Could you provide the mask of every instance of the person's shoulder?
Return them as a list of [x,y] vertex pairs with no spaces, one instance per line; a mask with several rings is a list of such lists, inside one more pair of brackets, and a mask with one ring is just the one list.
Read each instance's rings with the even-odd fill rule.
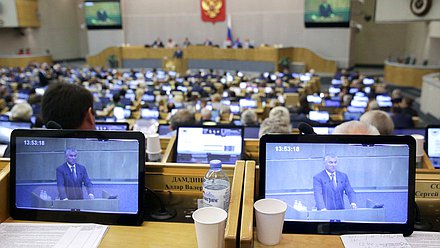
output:
[[322,177],[324,175],[325,171],[326,170],[323,170],[319,172],[320,173],[315,174],[314,178],[317,177],[315,178]]

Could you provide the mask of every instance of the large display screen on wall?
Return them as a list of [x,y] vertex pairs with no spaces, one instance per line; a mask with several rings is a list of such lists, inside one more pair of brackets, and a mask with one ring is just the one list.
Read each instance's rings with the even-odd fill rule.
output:
[[101,1],[99,0],[92,0],[88,1],[85,1],[84,4],[86,24],[88,29],[122,29],[122,18],[120,5],[120,1],[116,0],[112,1],[112,0]]
[[350,4],[351,0],[305,0],[304,11],[304,19],[306,27],[349,27],[350,17]]

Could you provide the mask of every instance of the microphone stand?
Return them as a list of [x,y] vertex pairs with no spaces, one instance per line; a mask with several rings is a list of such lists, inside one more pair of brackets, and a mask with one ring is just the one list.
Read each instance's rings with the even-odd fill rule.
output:
[[166,208],[164,203],[162,200],[156,193],[146,186],[145,187],[145,191],[146,193],[150,192],[158,201],[160,206],[160,209],[156,210],[150,212],[150,216],[152,219],[159,220],[167,220],[172,218],[176,216],[177,214],[176,210],[174,209],[168,209]]

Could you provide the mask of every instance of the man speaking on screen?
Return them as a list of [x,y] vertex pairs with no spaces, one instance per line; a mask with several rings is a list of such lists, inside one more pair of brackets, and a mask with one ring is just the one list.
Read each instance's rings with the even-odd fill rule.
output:
[[331,154],[324,156],[324,161],[325,169],[313,177],[313,187],[316,206],[318,210],[332,210],[345,209],[344,202],[344,194],[346,194],[350,203],[350,208],[355,209],[357,208],[356,201],[356,195],[350,184],[348,177],[345,173],[336,170],[337,162],[337,156]]
[[88,176],[85,166],[81,165],[76,162],[77,158],[77,150],[73,148],[67,148],[65,151],[65,158],[66,162],[61,165],[56,169],[57,184],[60,200],[75,200],[84,199],[82,187],[84,185],[87,190],[89,199],[94,199],[93,186]]

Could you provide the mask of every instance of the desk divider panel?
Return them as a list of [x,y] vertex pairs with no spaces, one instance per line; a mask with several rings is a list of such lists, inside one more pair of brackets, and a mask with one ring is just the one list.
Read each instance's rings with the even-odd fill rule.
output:
[[239,231],[240,217],[242,198],[243,187],[244,175],[245,161],[236,161],[235,167],[234,174],[231,187],[230,201],[225,233],[225,248],[233,248],[238,247],[239,234],[238,236]]
[[9,159],[6,159],[0,158],[0,223],[10,217],[9,203],[10,199],[10,194],[9,190],[10,188],[9,184],[10,166]]
[[253,206],[254,202],[255,184],[256,183],[255,178],[255,161],[246,161],[245,176],[243,194],[243,202],[241,218],[240,241],[240,247],[246,248],[253,247],[253,236],[254,230],[253,225],[254,213]]

